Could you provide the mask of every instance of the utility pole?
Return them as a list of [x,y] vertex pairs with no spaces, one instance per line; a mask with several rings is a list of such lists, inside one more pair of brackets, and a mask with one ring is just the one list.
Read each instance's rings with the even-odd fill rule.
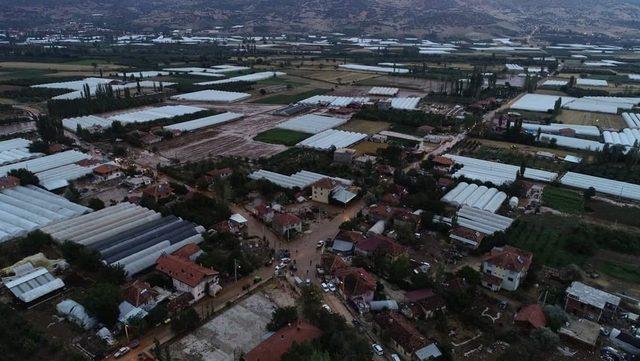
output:
[[237,282],[237,270],[238,266],[237,263],[237,259],[234,259],[234,276],[236,284]]

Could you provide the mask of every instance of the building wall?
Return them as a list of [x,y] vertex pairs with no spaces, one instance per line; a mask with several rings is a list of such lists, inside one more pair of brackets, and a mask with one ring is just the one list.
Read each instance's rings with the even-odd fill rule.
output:
[[579,301],[568,296],[567,295],[565,305],[565,311],[573,314],[583,318],[595,321],[599,321],[601,317],[601,310],[593,306]]
[[487,262],[483,262],[482,269],[484,273],[488,273],[495,276],[502,278],[503,281],[501,287],[502,288],[509,291],[515,291],[519,286],[522,280],[526,275],[525,271],[520,273],[501,268]]
[[173,286],[179,291],[191,293],[195,302],[201,299],[206,296],[207,282],[212,286],[218,283],[218,277],[209,277],[200,282],[199,284],[194,287],[192,287],[178,280],[173,279]]
[[331,190],[329,189],[325,189],[317,187],[312,187],[312,200],[322,203],[327,204],[329,204],[330,194],[331,196]]

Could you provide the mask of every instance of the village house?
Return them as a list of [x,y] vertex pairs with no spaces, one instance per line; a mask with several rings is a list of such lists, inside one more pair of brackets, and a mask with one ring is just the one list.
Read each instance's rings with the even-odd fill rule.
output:
[[191,294],[194,302],[198,301],[207,295],[215,295],[221,288],[219,285],[219,273],[213,269],[204,267],[197,264],[189,258],[184,258],[175,254],[164,254],[158,259],[156,269],[172,278],[173,284],[176,290]]
[[433,167],[434,170],[443,173],[450,173],[455,163],[452,159],[442,156],[437,156],[432,159]]
[[133,306],[148,311],[152,309],[156,306],[156,300],[158,293],[153,289],[149,283],[139,280],[135,280],[123,289],[123,299],[129,303]]
[[231,168],[227,167],[226,168],[214,169],[207,172],[204,177],[205,177],[206,182],[211,184],[213,183],[217,180],[221,180],[225,179],[229,177],[233,174],[233,170]]
[[485,237],[485,234],[465,227],[458,226],[450,230],[449,237],[456,243],[462,247],[467,248],[473,249],[477,249]]
[[142,199],[152,200],[157,203],[158,202],[167,200],[173,196],[174,192],[173,188],[169,184],[165,183],[158,183],[151,185],[144,189],[142,193]]
[[269,224],[272,222],[275,215],[275,211],[271,206],[266,203],[262,203],[256,206],[255,206],[252,213],[263,222],[267,224]]
[[509,246],[504,247],[495,247],[487,254],[483,257],[482,268],[482,285],[494,291],[502,289],[510,291],[516,290],[524,279],[532,262],[533,253]]
[[541,305],[537,304],[531,304],[522,307],[514,316],[514,323],[519,326],[525,329],[540,328],[547,326],[547,320],[543,309]]
[[299,233],[303,232],[302,231],[302,220],[297,216],[293,214],[287,213],[280,213],[273,216],[272,227],[277,233],[281,235],[287,235],[287,238],[291,236],[292,231]]
[[392,341],[391,345],[404,359],[408,360],[413,359],[413,354],[427,345],[428,341],[415,327],[412,323],[399,313],[391,311],[378,313],[375,317],[374,329],[380,334],[388,333]]
[[402,256],[407,254],[407,247],[401,245],[391,238],[380,235],[373,235],[360,241],[356,244],[355,253],[367,257],[371,256],[376,253],[379,252],[394,260]]
[[335,275],[340,281],[339,288],[346,299],[353,302],[363,312],[368,306],[368,305],[373,299],[377,283],[375,278],[365,270],[362,268],[343,268],[335,270]]
[[405,307],[403,307],[402,312],[406,317],[416,319],[428,319],[434,316],[436,312],[444,312],[446,309],[446,303],[443,297],[437,294],[431,289],[420,289],[406,292],[404,300]]
[[334,151],[333,159],[335,163],[342,164],[350,165],[353,161],[353,160],[357,153],[355,149],[346,148],[342,148]]
[[95,178],[99,181],[106,181],[114,179],[122,178],[124,174],[120,171],[120,167],[114,164],[106,163],[108,164],[103,164],[93,169],[93,173]]
[[598,322],[604,317],[606,319],[610,318],[617,310],[622,298],[592,287],[580,282],[574,281],[566,291],[565,307],[564,308],[567,312],[583,318]]
[[312,188],[311,199],[317,202],[327,204],[335,202],[342,205],[345,205],[352,201],[358,194],[349,191],[345,185],[332,178],[323,178],[312,184]]

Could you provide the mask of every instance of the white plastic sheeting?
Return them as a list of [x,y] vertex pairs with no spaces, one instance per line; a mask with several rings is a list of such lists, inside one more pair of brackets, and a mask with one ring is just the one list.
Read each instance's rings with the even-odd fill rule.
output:
[[320,95],[316,95],[309,98],[299,101],[298,103],[310,105],[318,105],[332,107],[345,107],[354,104],[361,105],[369,102],[371,98],[365,97],[356,97],[338,96]]
[[551,134],[542,133],[540,136],[540,141],[550,143],[552,139],[555,139],[556,145],[567,148],[584,150],[597,151],[602,151],[604,144],[596,141],[582,139]]
[[581,189],[587,189],[592,187],[599,192],[624,198],[636,200],[640,201],[640,185],[603,178],[572,172],[568,172],[559,180],[562,184]]
[[321,150],[327,150],[333,148],[342,148],[347,147],[355,143],[359,142],[368,137],[368,135],[360,133],[339,130],[330,129],[317,134],[302,141],[296,145],[300,147],[311,148]]
[[640,129],[640,113],[622,113],[622,116],[628,128],[636,129]]
[[88,315],[84,307],[75,301],[70,299],[66,299],[59,303],[56,307],[57,312],[62,315],[70,321],[87,330],[92,328],[98,323],[95,319]]
[[[457,177],[463,176],[467,178],[474,179],[484,182],[490,182],[496,185],[499,185],[515,181],[517,172],[520,170],[520,166],[511,165],[456,155],[447,154],[444,156],[453,160],[457,163],[464,166],[452,176]],[[526,167],[524,177],[525,178],[541,181],[550,182],[556,179],[559,174],[550,172]]]
[[576,85],[579,86],[601,87],[607,87],[609,83],[605,80],[595,79],[582,78],[578,78],[576,81]]
[[28,148],[31,143],[30,141],[22,138],[16,138],[4,141],[0,141],[0,165],[4,165],[27,160],[43,156],[43,154],[39,153],[31,153]]
[[399,92],[399,88],[389,87],[373,87],[369,90],[368,95],[390,96],[394,96]]
[[96,78],[90,77],[82,80],[61,82],[49,83],[34,85],[30,87],[37,88],[62,89],[79,90],[83,90],[84,86],[87,85],[91,88],[96,88],[98,85],[111,83],[115,80],[111,79],[101,78]]
[[58,221],[76,217],[85,213],[91,212],[91,209],[70,202],[64,198],[34,186],[16,186],[18,187],[4,189],[0,193],[0,243],[15,237],[19,237],[39,228]]
[[34,159],[11,164],[0,167],[0,176],[6,176],[11,170],[24,168],[32,172],[37,173],[67,165],[86,159],[90,159],[90,156],[84,153],[73,150],[62,152]]
[[563,106],[575,100],[577,98],[567,97],[562,97],[550,95],[538,94],[526,94],[511,105],[511,109],[520,110],[539,112],[546,112],[554,109],[555,104],[558,98],[562,98],[561,102]]
[[111,127],[112,121],[108,120],[104,118],[92,115],[84,116],[71,118],[67,118],[62,120],[63,127],[69,131],[76,132],[78,125],[83,129],[107,129]]
[[345,179],[329,176],[304,170],[293,174],[289,176],[265,170],[259,170],[252,173],[247,176],[251,179],[256,180],[264,179],[284,188],[292,189],[297,187],[303,189],[324,178],[330,178],[339,182],[345,185],[351,185],[352,181]]
[[566,80],[555,80],[549,79],[551,80],[545,80],[542,84],[543,87],[560,87],[564,86],[568,84],[568,81]]
[[314,114],[306,114],[286,121],[277,125],[277,128],[297,131],[312,134],[316,134],[341,125],[347,122],[347,119]]
[[207,109],[192,106],[180,105],[170,105],[158,107],[149,108],[142,110],[123,113],[109,117],[108,120],[113,121],[118,121],[125,124],[132,123],[141,123],[153,121],[161,119],[171,118],[188,114],[191,114],[206,110]]
[[165,130],[169,130],[190,131],[202,128],[225,123],[239,119],[245,116],[244,114],[229,112],[219,114],[215,115],[175,124],[163,127]]
[[7,278],[3,279],[4,285],[19,299],[23,302],[28,303],[64,287],[65,285],[61,279],[54,277],[45,267],[39,267],[37,268],[32,268],[30,272],[8,279]]
[[457,225],[479,232],[490,235],[496,232],[503,232],[510,227],[513,222],[513,219],[496,214],[489,211],[478,209],[463,205],[457,212]]
[[625,128],[620,132],[616,132],[604,131],[603,136],[605,143],[613,145],[619,145],[629,147],[636,145],[636,141],[640,145],[640,129],[635,129]]
[[475,184],[469,184],[465,182],[461,182],[461,183],[442,197],[442,201],[448,203],[458,206],[466,205],[474,208],[486,210],[490,212],[495,213],[506,199],[507,195],[496,188],[488,188],[485,186],[478,186]]
[[124,270],[128,277],[130,277],[155,265],[159,257],[163,254],[167,254],[172,253],[189,244],[198,244],[203,242],[202,235],[198,234],[179,242],[178,242],[163,249],[147,254],[140,254],[136,260],[124,265]]
[[286,75],[286,73],[274,71],[268,71],[266,72],[262,72],[244,75],[234,77],[220,80],[204,82],[196,83],[196,85],[204,85],[202,86],[228,83],[244,81],[247,82],[255,82],[268,79]]
[[361,71],[379,73],[409,73],[409,70],[405,68],[391,67],[372,66],[356,64],[342,64],[338,67],[345,69],[357,71]]
[[391,101],[391,107],[395,109],[408,110],[415,110],[421,98],[417,97],[399,97],[397,98],[392,98]]
[[232,92],[216,90],[203,90],[194,92],[177,95],[171,97],[172,99],[190,101],[203,101],[220,102],[229,103],[239,101],[244,99],[248,99],[251,95],[247,93],[236,92]]
[[69,182],[89,175],[93,173],[93,167],[83,167],[76,164],[71,164],[41,172],[35,174],[39,180],[40,186],[48,190],[53,190],[65,187],[65,186],[69,185]]
[[536,132],[539,128],[543,133],[555,134],[559,133],[561,129],[570,129],[574,131],[576,135],[586,136],[593,137],[600,137],[600,131],[597,127],[593,126],[585,125],[563,124],[559,123],[552,123],[548,125],[540,124],[523,123],[521,128],[532,132]]

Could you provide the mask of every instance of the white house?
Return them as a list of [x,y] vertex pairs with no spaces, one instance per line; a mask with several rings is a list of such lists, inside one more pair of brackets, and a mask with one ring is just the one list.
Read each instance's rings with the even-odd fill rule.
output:
[[513,291],[517,289],[526,275],[532,262],[533,254],[529,252],[513,247],[506,246],[504,247],[495,247],[487,254],[483,257],[482,268],[482,285],[494,291],[502,289]]

